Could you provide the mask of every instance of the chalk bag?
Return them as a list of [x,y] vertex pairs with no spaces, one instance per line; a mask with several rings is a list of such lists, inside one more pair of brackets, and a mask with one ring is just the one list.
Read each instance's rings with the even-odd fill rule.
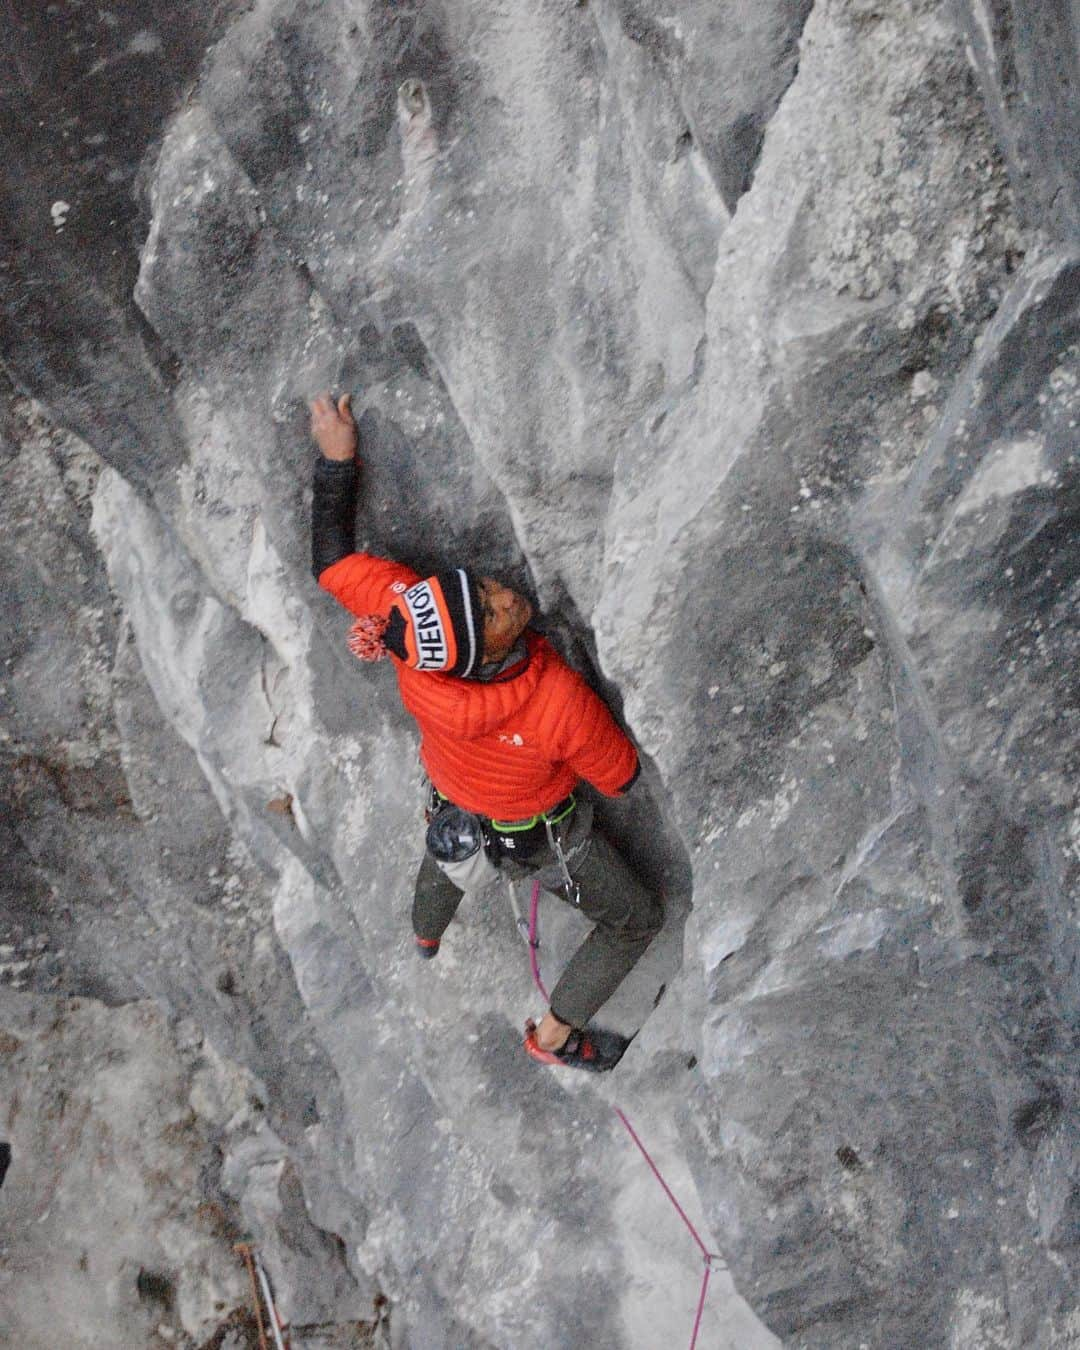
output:
[[483,824],[479,817],[446,801],[431,820],[426,833],[426,848],[440,868],[460,890],[475,890],[491,881],[496,875],[496,870],[486,851]]

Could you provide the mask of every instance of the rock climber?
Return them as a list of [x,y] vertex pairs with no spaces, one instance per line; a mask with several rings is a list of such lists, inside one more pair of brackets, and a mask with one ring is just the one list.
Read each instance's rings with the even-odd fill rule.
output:
[[582,778],[609,797],[623,796],[640,774],[637,753],[602,701],[529,624],[534,614],[528,600],[494,579],[457,567],[424,578],[400,563],[355,551],[355,516],[359,480],[358,433],[348,396],[319,395],[311,403],[311,431],[320,451],[315,463],[312,523],[313,572],[320,585],[357,617],[348,644],[361,660],[391,659],[404,706],[421,728],[420,758],[430,783],[427,844],[415,885],[412,925],[418,955],[432,959],[466,889],[498,871],[512,881],[529,878],[578,908],[594,926],[555,984],[541,1022],[526,1021],[524,1048],[539,1062],[595,1070],[612,1068],[628,1042],[617,1034],[587,1025],[645,951],[663,924],[663,907],[609,842],[591,830],[591,806],[573,792]]

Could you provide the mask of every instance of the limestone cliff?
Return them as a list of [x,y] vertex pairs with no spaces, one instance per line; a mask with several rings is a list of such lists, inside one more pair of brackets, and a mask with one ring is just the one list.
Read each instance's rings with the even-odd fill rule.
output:
[[[1078,1345],[1077,930],[1077,731],[1080,276],[1076,4],[1021,0],[676,0],[664,7],[624,0],[299,0],[9,5],[2,61],[5,210],[2,324],[3,830],[1,1052],[11,1066],[0,1129],[14,1150],[0,1202],[27,1216],[43,1151],[68,1135],[27,1115],[44,1017],[134,1057],[122,1092],[144,1104],[132,1026],[159,1042],[167,1116],[187,1094],[185,1159],[204,1156],[199,1191],[226,1216],[216,1237],[160,1242],[153,1270],[189,1291],[245,1230],[261,1243],[302,1347],[347,1334],[408,1347],[642,1347],[688,1341],[702,1272],[696,1250],[610,1108],[624,1107],[730,1269],[714,1278],[703,1346],[1046,1347]],[[583,1082],[540,1070],[519,1051],[519,1024],[538,1005],[510,906],[493,892],[464,907],[437,963],[417,968],[406,917],[421,846],[413,732],[386,672],[359,669],[343,644],[348,621],[309,578],[306,395],[352,389],[365,461],[358,539],[424,569],[466,560],[532,594],[551,634],[622,715],[648,765],[634,797],[602,818],[669,901],[669,926],[615,1017],[645,1024],[615,1074]],[[211,1340],[237,1289],[148,1309],[136,1257],[119,1243],[109,1275],[121,1334]],[[44,1268],[18,1236],[0,1257],[0,1311]],[[73,1238],[55,1250],[75,1299],[90,1283]],[[565,916],[543,910],[551,963],[574,936]],[[132,1186],[147,1233],[161,1226],[151,1191]],[[73,1098],[87,1090],[65,1050]]]

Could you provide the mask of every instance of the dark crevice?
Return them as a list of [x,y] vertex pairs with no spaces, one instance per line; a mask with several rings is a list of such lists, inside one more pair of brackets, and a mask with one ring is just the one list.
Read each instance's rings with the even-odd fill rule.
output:
[[[661,776],[649,757],[637,746],[644,771],[626,799],[608,799],[585,789],[595,805],[597,825],[608,835],[652,889],[689,903],[693,887],[690,857],[674,822]],[[555,598],[538,621],[537,627],[547,634],[573,667],[582,673],[633,740],[633,731],[625,722],[622,694],[617,685],[601,673],[594,635],[565,589],[559,585]]]
[[752,186],[769,125],[789,88],[794,84],[799,72],[799,46],[803,30],[814,6],[814,0],[799,0],[781,55],[777,62],[777,69],[786,66],[784,77],[767,102],[752,114],[745,114],[736,120],[731,129],[733,170],[732,175],[736,189],[735,197],[729,204],[733,214],[739,200]]
[[1008,165],[1011,182],[1025,224],[1063,241],[1073,241],[1080,226],[1080,174],[1077,169],[1076,147],[1080,132],[1080,112],[1075,93],[1080,71],[1080,35],[1073,5],[1029,0],[952,0],[951,8],[971,54],[987,112]]
[[[617,7],[623,32],[636,45],[649,52],[659,68],[665,70],[688,126],[676,147],[676,156],[687,152],[693,143],[700,149],[714,185],[731,214],[752,185],[769,125],[798,72],[800,36],[813,9],[813,0],[770,3],[765,12],[771,23],[763,23],[757,33],[749,36],[739,31],[737,21],[719,8],[711,17],[710,36],[733,52],[742,51],[742,60],[733,56],[724,101],[718,102],[712,80],[704,80],[694,61],[694,51],[677,38],[670,27],[657,21],[638,0],[618,0]],[[741,85],[748,68],[756,71],[753,87]]]
[[136,1286],[139,1299],[145,1303],[154,1304],[165,1311],[170,1311],[174,1305],[176,1292],[174,1279],[166,1274],[141,1267],[137,1275]]
[[[431,454],[421,454],[401,429],[373,409],[360,414],[359,424],[364,466],[359,507],[358,545],[406,563],[424,576],[445,567],[465,565],[476,572],[495,576],[537,602],[535,581],[513,528],[507,503],[493,483],[486,484],[490,501],[478,500],[475,455],[463,426],[455,431],[437,463],[438,488],[428,481],[432,475]],[[624,801],[606,799],[586,789],[595,802],[597,822],[649,884],[670,894],[689,898],[692,887],[690,860],[668,809],[659,803],[663,794],[658,773],[642,753],[646,773]],[[548,587],[554,597],[537,616],[536,628],[550,637],[572,666],[581,672],[624,726],[622,696],[616,685],[601,674],[593,635],[564,586]],[[363,388],[390,376],[403,359],[414,373],[432,381],[446,398],[448,413],[453,407],[429,350],[413,324],[400,323],[392,330],[389,342],[352,358],[343,377],[343,385]]]
[[[0,142],[5,148],[0,189],[4,202],[4,260],[0,265],[0,344],[7,350],[6,364],[21,391],[49,406],[59,424],[67,426],[145,490],[152,479],[176,464],[178,447],[170,412],[160,408],[175,375],[175,364],[145,327],[131,297],[146,225],[135,188],[138,171],[196,77],[206,49],[242,6],[232,1],[181,10],[156,0],[107,15],[96,6],[31,4],[14,0],[9,9],[9,48],[18,78],[0,96]],[[48,227],[51,203],[61,195],[72,205],[61,228]],[[133,38],[150,29],[160,46],[142,55],[130,48]],[[79,134],[94,129],[92,144]]]

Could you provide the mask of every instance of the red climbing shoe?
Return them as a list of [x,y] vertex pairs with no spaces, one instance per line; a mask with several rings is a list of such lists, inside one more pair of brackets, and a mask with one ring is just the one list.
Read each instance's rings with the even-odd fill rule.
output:
[[591,1072],[605,1072],[615,1067],[630,1041],[614,1033],[598,1030],[583,1031],[573,1030],[562,1047],[556,1051],[549,1051],[541,1048],[536,1039],[536,1025],[530,1018],[525,1025],[524,1049],[534,1060],[549,1065],[576,1068]]
[[440,939],[424,939],[414,934],[414,939],[417,953],[422,959],[429,960],[437,956],[440,944]]

